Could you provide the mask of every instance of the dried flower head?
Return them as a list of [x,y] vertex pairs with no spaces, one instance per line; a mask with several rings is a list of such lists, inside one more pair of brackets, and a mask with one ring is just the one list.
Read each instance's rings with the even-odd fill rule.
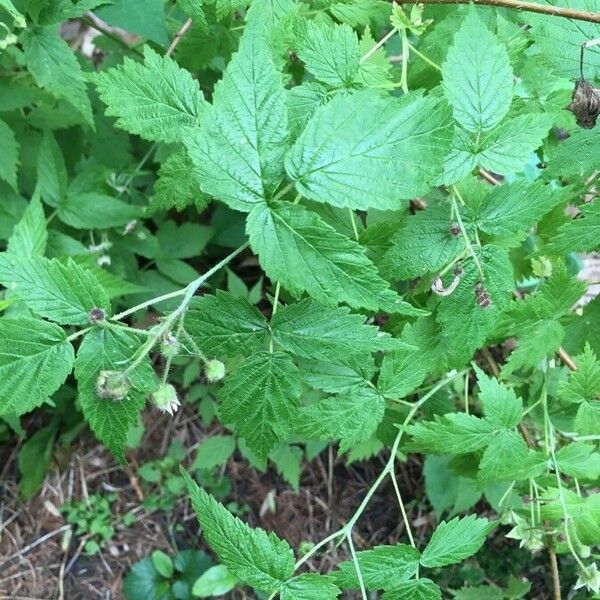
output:
[[89,312],[89,317],[90,323],[94,324],[100,322],[105,321],[106,317],[105,311],[101,308],[94,307]]
[[126,397],[131,387],[131,383],[128,377],[122,371],[108,370],[104,370],[99,373],[96,382],[96,392],[99,397],[115,401],[119,401]]
[[452,236],[456,237],[460,235],[461,231],[459,224],[455,222],[452,222],[450,226],[449,232]]
[[595,127],[597,119],[600,113],[600,90],[592,86],[587,80],[582,77],[576,83],[573,91],[571,103],[565,108],[574,114],[576,119],[577,124],[581,127],[590,129]]
[[162,383],[155,392],[153,392],[150,398],[151,401],[160,411],[168,413],[172,415],[177,411],[181,404],[178,398],[177,393],[173,385],[166,383]]
[[180,349],[181,345],[177,338],[169,331],[162,339],[161,346],[161,352],[164,357],[169,358],[173,358],[179,354]]
[[492,305],[492,301],[490,296],[484,285],[480,282],[475,286],[475,290],[476,300],[478,305],[483,308],[487,308]]

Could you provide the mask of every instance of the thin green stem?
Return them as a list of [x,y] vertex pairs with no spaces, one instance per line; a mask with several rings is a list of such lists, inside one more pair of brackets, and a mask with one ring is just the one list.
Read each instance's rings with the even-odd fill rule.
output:
[[413,535],[409,520],[406,512],[404,503],[402,498],[394,468],[391,468],[390,475],[399,505],[403,520],[407,533],[411,546],[416,549],[416,546]]
[[408,93],[408,65],[410,52],[407,32],[404,28],[401,33],[402,47],[402,54],[401,77],[401,86],[404,93]]
[[89,326],[76,332],[72,334],[65,339],[66,342],[70,342],[84,335],[94,328],[94,326]]
[[469,373],[467,372],[465,376],[464,395],[464,404],[465,412],[468,416],[469,414]]
[[362,574],[356,553],[352,537],[352,532],[348,531],[346,534],[346,539],[347,539],[355,569],[359,583],[361,593],[363,600],[368,600],[367,592]]
[[295,571],[306,562],[317,552],[323,547],[336,539],[345,535],[345,527],[334,532],[322,540],[318,543],[309,551],[302,557],[297,561],[294,567],[294,571]]
[[[271,316],[272,320],[276,315],[279,303],[279,298],[281,287],[280,281],[276,283],[275,293],[273,301],[273,308]],[[269,348],[271,355],[274,350],[274,341],[272,335],[269,344]]]
[[458,197],[464,205],[464,201],[455,185],[451,187],[455,195],[451,195],[452,207],[452,211],[459,227],[466,246],[473,259],[479,273],[482,284],[485,279],[483,270],[481,264],[477,255],[473,248],[460,214],[459,208],[456,201],[456,197]]
[[442,71],[441,66],[436,63],[420,51],[413,45],[409,41],[409,47],[412,52],[418,57],[425,62],[440,72]]
[[378,42],[365,54],[361,58],[359,62],[361,63],[367,60],[381,47],[390,39],[395,35],[398,30],[394,28],[387,34]]
[[289,191],[293,188],[293,183],[289,183],[276,193],[277,194],[273,197],[273,201],[279,200],[282,197]]
[[354,211],[351,209],[347,209],[349,210],[350,218],[353,230],[354,235],[356,240],[358,241],[359,237],[359,233],[357,227]]

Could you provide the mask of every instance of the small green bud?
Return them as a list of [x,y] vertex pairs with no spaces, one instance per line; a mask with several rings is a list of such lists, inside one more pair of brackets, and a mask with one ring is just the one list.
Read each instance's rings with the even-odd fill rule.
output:
[[173,385],[166,383],[160,385],[156,391],[151,395],[150,400],[158,409],[171,415],[173,415],[177,410],[181,404],[177,396],[177,393]]
[[213,383],[217,382],[223,379],[225,375],[225,366],[223,362],[217,359],[211,359],[206,362],[205,367],[205,376],[208,382]]
[[99,373],[96,382],[96,392],[99,397],[115,401],[122,400],[130,390],[131,384],[130,380],[120,371],[108,370],[104,370]]
[[177,339],[173,334],[169,332],[163,338],[161,344],[161,352],[164,357],[169,358],[173,358],[178,355],[181,347],[180,343]]

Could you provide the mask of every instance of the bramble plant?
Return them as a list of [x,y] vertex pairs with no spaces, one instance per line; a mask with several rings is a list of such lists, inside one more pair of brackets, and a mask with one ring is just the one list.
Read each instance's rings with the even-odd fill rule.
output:
[[[162,463],[143,467],[152,482],[170,478],[175,496],[187,486],[206,541],[230,576],[273,600],[329,600],[356,589],[363,598],[440,600],[442,570],[475,555],[497,527],[529,552],[547,553],[547,597],[600,591],[597,562],[600,539],[600,299],[585,304],[580,255],[600,248],[600,205],[596,197],[600,138],[597,128],[600,45],[586,44],[600,35],[598,0],[571,0],[568,5],[512,11],[514,1],[496,0],[496,6],[400,6],[378,0],[191,0],[131,2],[0,0],[4,34],[0,59],[0,284],[0,415],[15,430],[21,416],[35,410],[80,411],[97,438],[124,464],[128,439],[144,408],[175,414],[194,381],[202,379],[218,397],[218,420],[232,433],[200,452],[196,467],[207,482],[237,447],[256,466],[271,460],[296,489],[305,446],[332,442],[356,460],[388,448],[385,465],[345,525],[298,554],[272,533],[250,528],[183,471],[180,477]],[[401,544],[357,549],[353,529],[381,484],[391,479],[406,537]],[[439,522],[425,541],[416,538],[395,469],[410,451],[424,455],[425,491]],[[101,29],[94,56],[75,52],[59,34],[59,23],[76,18]],[[529,587],[517,578],[451,594],[468,598],[524,597]],[[309,560],[337,544],[346,544],[350,558],[326,574],[306,570]],[[147,43],[124,41],[101,22],[131,30]],[[45,468],[61,421],[57,417],[44,441]],[[153,563],[170,591],[169,567]]]

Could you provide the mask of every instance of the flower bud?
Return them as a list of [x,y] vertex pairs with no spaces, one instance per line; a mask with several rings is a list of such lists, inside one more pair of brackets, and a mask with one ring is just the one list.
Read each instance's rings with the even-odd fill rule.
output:
[[181,404],[177,396],[177,393],[173,385],[167,383],[163,383],[158,388],[150,397],[151,402],[162,412],[166,412],[172,415],[176,412]]
[[223,379],[225,375],[225,366],[223,362],[217,359],[211,359],[206,362],[205,367],[205,376],[209,383],[213,383],[217,382]]
[[130,389],[131,385],[130,381],[122,372],[113,370],[104,370],[99,373],[96,382],[96,391],[97,395],[103,398],[115,401],[122,400],[126,396]]
[[162,355],[167,358],[173,358],[179,354],[181,344],[173,334],[169,332],[163,337],[160,350]]

